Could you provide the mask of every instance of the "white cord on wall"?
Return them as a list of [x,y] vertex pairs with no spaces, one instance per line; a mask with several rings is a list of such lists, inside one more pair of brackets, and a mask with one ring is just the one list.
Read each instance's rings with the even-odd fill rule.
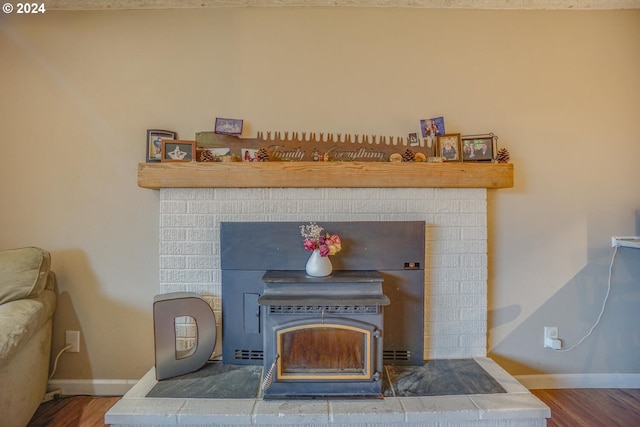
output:
[[600,321],[604,312],[605,308],[611,289],[612,270],[614,262],[618,247],[615,245],[609,268],[608,277],[608,285],[606,294],[602,304],[602,307],[596,321],[590,329],[588,333],[583,337],[575,344],[565,349],[554,349],[554,351],[561,352],[567,352],[572,350],[578,346],[590,336]]
[[57,355],[54,361],[53,368],[49,378],[50,381],[54,375],[57,368],[58,361],[63,352],[64,352],[72,347],[72,344],[69,344],[63,348]]

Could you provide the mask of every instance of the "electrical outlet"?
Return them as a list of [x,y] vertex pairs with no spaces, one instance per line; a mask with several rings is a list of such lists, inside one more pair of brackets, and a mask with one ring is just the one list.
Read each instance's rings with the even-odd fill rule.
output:
[[65,347],[70,345],[72,346],[65,351],[69,352],[80,352],[80,331],[73,331],[67,330],[65,338]]
[[611,241],[611,247],[623,247],[640,248],[640,236],[612,236]]
[[544,327],[544,348],[560,349],[562,344],[560,339],[558,337],[558,327]]
[[557,339],[558,337],[558,328],[556,327],[546,327],[544,328],[545,334],[545,338],[553,339]]

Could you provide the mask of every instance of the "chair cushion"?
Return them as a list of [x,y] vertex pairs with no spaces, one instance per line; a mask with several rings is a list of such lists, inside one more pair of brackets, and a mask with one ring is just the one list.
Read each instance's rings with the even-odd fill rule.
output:
[[0,252],[0,304],[20,299],[38,296],[45,286],[51,262],[49,253],[41,249],[33,247],[7,250]]

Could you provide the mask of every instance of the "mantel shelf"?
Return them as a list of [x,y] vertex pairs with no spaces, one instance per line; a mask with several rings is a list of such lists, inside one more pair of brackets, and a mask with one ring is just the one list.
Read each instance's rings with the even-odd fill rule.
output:
[[513,163],[492,163],[452,162],[438,163],[406,162],[215,162],[161,162],[159,163],[138,163],[138,185],[143,188],[153,189],[168,188],[366,188],[513,188]]

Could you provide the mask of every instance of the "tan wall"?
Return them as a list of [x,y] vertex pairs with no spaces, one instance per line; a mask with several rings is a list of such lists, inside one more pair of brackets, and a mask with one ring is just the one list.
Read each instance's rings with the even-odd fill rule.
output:
[[[557,355],[540,351],[539,310],[578,276],[592,285],[606,277],[610,235],[639,233],[634,214],[640,207],[640,166],[640,120],[640,11],[503,11],[325,8],[227,8],[219,9],[157,11],[48,12],[42,16],[0,15],[0,148],[0,180],[0,249],[34,244],[51,250],[61,293],[55,328],[54,351],[62,347],[65,329],[82,330],[82,353],[62,356],[56,378],[137,379],[153,364],[151,300],[158,291],[158,192],[136,187],[136,165],[144,159],[146,128],[170,128],[189,140],[198,131],[211,130],[215,116],[244,117],[248,136],[262,129],[401,135],[417,129],[420,119],[444,114],[448,132],[497,133],[500,145],[508,147],[517,170],[514,189],[490,191],[490,349],[513,374],[558,370]],[[570,299],[566,309],[548,315],[566,335],[579,336],[599,309],[576,305],[574,319]],[[621,344],[627,371],[639,372],[636,348]],[[589,364],[578,352],[573,368],[580,372],[602,372],[606,366]],[[597,293],[591,298],[595,308],[600,298]]]

